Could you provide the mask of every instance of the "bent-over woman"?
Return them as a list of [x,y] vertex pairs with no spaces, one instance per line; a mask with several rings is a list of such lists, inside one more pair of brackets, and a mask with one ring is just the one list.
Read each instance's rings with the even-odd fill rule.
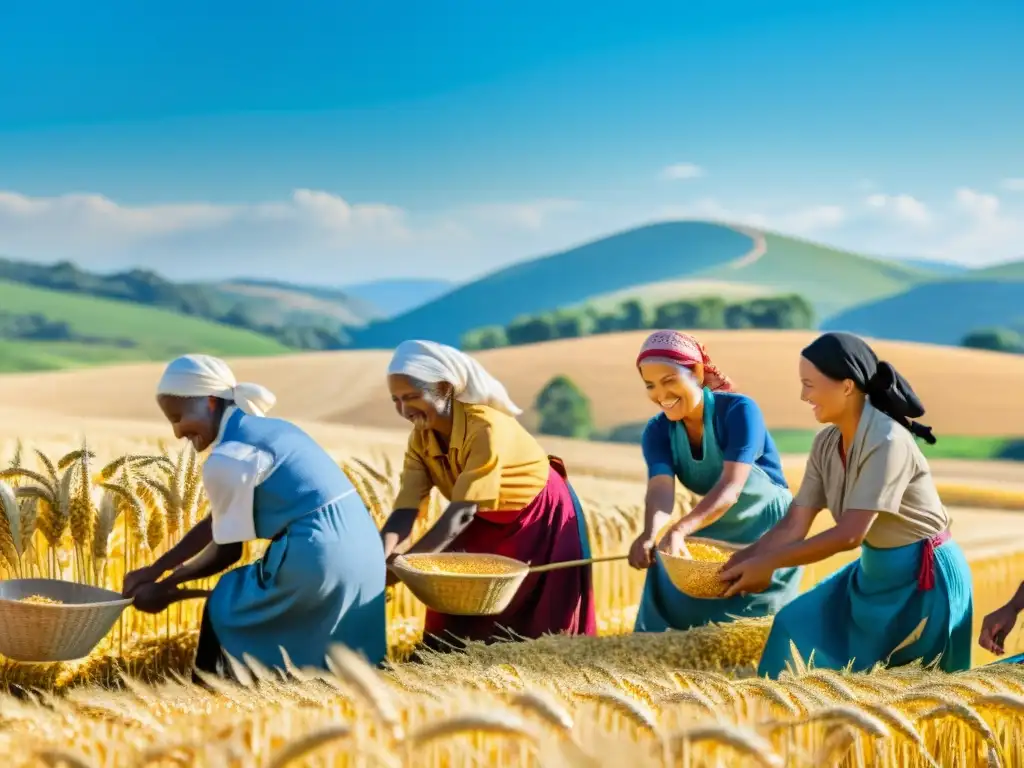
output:
[[[187,355],[169,363],[157,388],[157,401],[178,439],[188,439],[198,452],[210,451],[202,467],[202,480],[211,512],[153,564],[126,575],[123,594],[134,597],[136,608],[156,614],[178,600],[207,595],[195,667],[211,674],[221,672],[225,653],[240,661],[245,652],[269,668],[283,668],[282,647],[296,665],[324,668],[329,645],[340,643],[361,654],[373,665],[386,657],[385,561],[378,531],[366,507],[343,471],[311,437],[290,422],[264,416],[276,400],[269,391],[255,384],[238,384],[226,362],[203,355]],[[261,560],[223,573],[211,592],[178,588],[181,584],[220,573],[241,559],[243,543],[259,539],[270,542]]]
[[644,529],[630,549],[631,566],[649,569],[634,629],[638,632],[659,632],[668,629],[686,629],[707,623],[730,621],[732,617],[756,617],[773,614],[797,594],[802,573],[799,568],[779,569],[763,593],[719,599],[693,599],[676,589],[654,553],[655,537],[669,520],[675,507],[675,480],[702,498],[692,511],[670,527],[657,545],[659,550],[678,555],[690,534],[743,545],[754,542],[785,516],[791,497],[781,466],[781,460],[755,401],[732,391],[732,383],[710,360],[705,349],[694,337],[675,331],[657,331],[647,338],[635,362],[651,399],[662,411],[648,422],[641,441],[648,474]]
[[[812,656],[817,667],[863,671],[879,663],[896,667],[920,659],[950,672],[970,667],[973,600],[970,569],[960,548],[950,537],[950,518],[938,495],[930,469],[914,438],[935,442],[930,429],[913,421],[925,412],[912,388],[889,363],[881,362],[867,343],[852,334],[825,333],[803,350],[799,368],[804,402],[809,402],[818,421],[829,425],[814,440],[801,486],[785,519],[755,545],[735,555],[720,574],[732,593],[756,592],[769,582],[775,570],[822,561],[839,552],[860,548],[860,557],[790,603],[776,615],[759,667],[760,676],[778,677],[791,661],[791,642],[805,661]],[[813,519],[827,506],[836,522],[833,528],[807,538]]]
[[[510,399],[504,387],[475,360],[450,346],[415,340],[400,344],[388,368],[388,384],[397,412],[413,424],[395,507],[381,531],[387,558],[403,553],[457,551],[503,555],[536,565],[590,557],[585,519],[560,461],[550,456],[515,418],[521,412]],[[461,646],[460,640],[485,640],[506,636],[503,628],[530,639],[549,633],[592,634],[597,630],[590,565],[528,576],[510,606],[501,615],[480,617],[444,615],[427,610],[423,644],[438,651]],[[434,486],[450,502],[438,521],[411,548],[406,546],[416,520]]]

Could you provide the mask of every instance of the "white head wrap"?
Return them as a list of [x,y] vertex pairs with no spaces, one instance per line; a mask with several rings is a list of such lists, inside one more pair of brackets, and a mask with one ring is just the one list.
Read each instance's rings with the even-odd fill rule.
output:
[[485,405],[514,417],[519,416],[522,412],[510,398],[504,386],[483,368],[477,361],[455,348],[434,342],[419,340],[409,340],[402,343],[396,348],[388,369],[388,374],[400,374],[427,383],[446,382],[453,386],[455,399],[463,403]]
[[221,359],[205,355],[186,355],[173,360],[167,367],[157,387],[157,395],[185,397],[217,397],[232,402],[248,415],[263,416],[276,404],[276,396],[262,385],[250,383],[238,383],[229,366]]

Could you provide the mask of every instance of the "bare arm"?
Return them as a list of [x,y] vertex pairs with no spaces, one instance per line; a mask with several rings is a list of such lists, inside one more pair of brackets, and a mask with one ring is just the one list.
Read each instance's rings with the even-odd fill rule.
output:
[[805,539],[814,521],[821,510],[802,506],[791,503],[786,515],[767,532],[755,542],[734,555],[729,562],[730,566],[741,561],[762,553],[783,548],[791,544]]
[[679,531],[685,535],[690,535],[703,528],[712,524],[723,516],[738,500],[752,468],[750,464],[726,461],[723,465],[722,475],[714,486],[691,511],[676,524]]
[[862,510],[848,510],[833,528],[806,539],[801,538],[778,548],[769,549],[765,548],[758,554],[765,559],[767,564],[775,568],[782,568],[800,566],[822,561],[838,553],[855,549],[861,546],[878,514],[874,511]]
[[650,538],[657,534],[671,518],[675,505],[675,477],[670,475],[658,475],[648,479],[645,501],[644,533],[645,537]]
[[395,510],[382,527],[382,537],[386,559],[390,560],[393,556],[403,553],[421,553],[442,552],[462,533],[475,517],[477,510],[477,504],[470,502],[451,502],[438,519],[412,546],[408,546],[414,524],[418,516],[418,511],[406,509]]
[[191,581],[204,578],[218,574],[239,561],[243,553],[243,547],[241,543],[221,545],[212,542],[196,557],[177,568],[160,583],[168,587],[176,587],[181,584]]

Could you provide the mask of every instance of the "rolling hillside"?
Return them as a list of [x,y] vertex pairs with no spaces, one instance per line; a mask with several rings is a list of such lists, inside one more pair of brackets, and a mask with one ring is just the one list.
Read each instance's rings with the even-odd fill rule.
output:
[[[879,341],[872,344],[878,353],[895,364],[919,394],[929,412],[924,422],[934,427],[937,436],[1024,436],[1024,410],[1020,406],[1020,393],[1024,388],[1024,357],[963,349]],[[646,334],[628,332],[487,351],[475,356],[504,383],[520,406],[529,410],[542,387],[556,374],[568,375],[590,398],[597,427],[605,429],[646,419],[655,414],[632,362]],[[386,369],[390,354],[385,351],[365,350],[231,360],[237,377],[266,385],[279,397],[275,415],[310,422],[381,428],[408,429],[394,409],[386,390]],[[155,419],[152,392],[162,368],[158,363],[55,373],[0,376],[0,406],[27,411],[46,409],[69,417]],[[778,429],[817,429],[808,406],[800,400],[797,368],[800,351],[816,334],[802,331],[708,331],[699,333],[713,358],[734,380],[740,390],[758,400],[770,427]],[[999,383],[965,409],[961,389],[951,385],[951,371],[980,370]]]
[[1024,260],[985,269],[971,271],[952,279],[945,279],[915,286],[902,293],[854,307],[827,319],[822,328],[830,330],[845,330],[860,334],[926,343],[956,345],[971,331],[983,327],[1000,326],[1024,332]]
[[388,315],[369,302],[356,298],[342,290],[291,284],[286,282],[248,279],[238,279],[213,284],[214,289],[237,300],[251,301],[265,307],[269,304],[276,314],[279,323],[292,322],[315,322],[319,320],[330,319],[348,327],[359,327],[372,320],[384,318]]
[[858,303],[896,294],[933,276],[925,270],[881,261],[781,236],[707,222],[687,221],[655,224],[630,230],[560,253],[522,262],[457,288],[428,303],[388,321],[374,323],[354,335],[356,345],[363,348],[388,348],[411,336],[457,344],[464,332],[486,325],[506,325],[516,317],[573,305],[636,287],[669,281],[708,280],[752,285],[770,292],[803,293],[822,317]]
[[55,291],[0,281],[0,311],[13,316],[44,315],[49,322],[65,324],[73,338],[58,341],[9,339],[0,340],[0,371],[45,370],[92,364],[138,360],[165,360],[185,352],[203,352],[219,355],[275,355],[288,351],[286,347],[269,338],[255,333],[168,311],[125,302]]

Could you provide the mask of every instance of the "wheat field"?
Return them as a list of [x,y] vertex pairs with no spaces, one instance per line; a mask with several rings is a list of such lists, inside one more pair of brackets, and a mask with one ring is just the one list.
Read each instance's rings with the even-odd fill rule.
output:
[[[600,636],[471,646],[465,655],[425,654],[417,664],[405,661],[421,634],[423,608],[402,585],[395,588],[388,606],[391,667],[379,674],[339,648],[332,653],[329,673],[300,669],[266,670],[246,659],[234,660],[235,682],[208,679],[208,690],[186,682],[196,641],[201,603],[189,600],[153,617],[130,609],[90,657],[65,664],[21,664],[0,658],[0,747],[11,766],[350,766],[554,766],[883,765],[916,766],[1024,765],[1024,671],[1012,665],[980,666],[991,658],[977,649],[974,670],[952,676],[914,667],[855,675],[824,671],[802,662],[778,683],[752,676],[770,624],[761,619],[651,636],[629,634],[644,576],[620,562],[594,566]],[[1,478],[17,495],[17,509],[0,516],[0,576],[50,576],[118,588],[126,570],[156,558],[207,511],[194,452],[122,426],[84,442],[66,436],[0,444]],[[1024,495],[995,481],[990,488],[946,482],[943,496],[953,507],[954,531],[971,560],[976,592],[976,622],[1010,595],[1024,572],[1024,516],[999,507],[1024,508]],[[596,555],[623,553],[638,530],[642,485],[627,474],[574,473]],[[378,522],[383,522],[395,491],[401,448],[369,431],[355,444],[330,444]],[[807,570],[805,586],[813,584],[850,558],[840,557]],[[1024,638],[1015,632],[1008,641],[1008,652],[1024,651]],[[680,514],[697,500],[683,491],[677,499]],[[440,510],[436,497],[419,530]]]
[[[1003,436],[1024,434],[1024,413],[1017,394],[1024,388],[1024,360],[1019,356],[931,345],[871,340],[878,354],[896,365],[922,399],[937,435]],[[539,392],[554,375],[566,374],[591,398],[596,426],[604,428],[645,420],[654,414],[632,363],[646,334],[642,332],[603,335],[480,352],[474,356],[502,381],[518,404],[528,412]],[[382,389],[390,352],[369,350],[301,354],[267,358],[241,358],[228,361],[240,380],[259,381],[277,394],[279,401],[274,414],[298,422],[388,429],[402,426]],[[153,390],[163,368],[158,364],[139,364],[47,373],[0,376],[0,405],[11,412],[43,410],[51,416],[150,421],[154,413]],[[753,397],[766,415],[769,428],[811,429],[816,427],[808,407],[800,402],[797,367],[800,351],[816,334],[803,331],[698,331],[715,362],[732,377],[740,391]],[[983,371],[986,380],[1000,382],[965,407],[961,389],[951,384],[967,371]]]

